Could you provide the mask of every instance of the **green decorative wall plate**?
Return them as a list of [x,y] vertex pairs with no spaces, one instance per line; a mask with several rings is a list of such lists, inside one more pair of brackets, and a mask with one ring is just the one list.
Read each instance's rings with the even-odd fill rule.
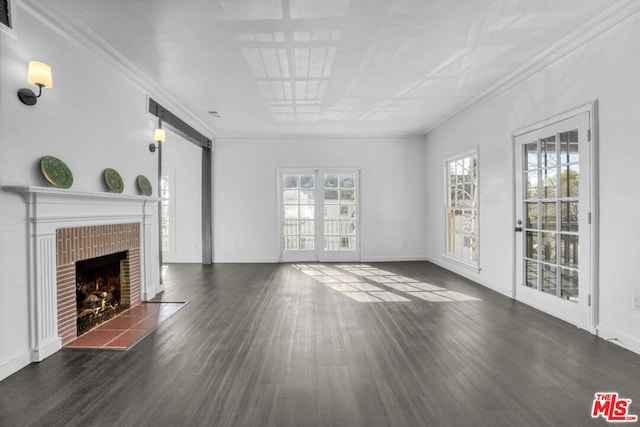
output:
[[104,169],[104,176],[105,182],[107,186],[112,192],[117,193],[122,193],[124,188],[124,184],[121,176],[116,170],[111,168]]
[[61,160],[52,156],[43,156],[40,162],[41,170],[46,180],[56,187],[67,189],[71,187],[73,183],[73,176],[67,165]]
[[143,175],[139,175],[137,178],[137,182],[138,188],[141,193],[146,196],[151,196],[153,191],[152,186],[150,182],[147,177]]

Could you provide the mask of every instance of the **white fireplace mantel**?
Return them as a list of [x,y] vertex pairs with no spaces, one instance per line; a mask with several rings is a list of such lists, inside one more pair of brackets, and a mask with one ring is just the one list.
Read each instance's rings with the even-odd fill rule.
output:
[[3,186],[2,190],[20,194],[25,199],[29,231],[28,243],[29,251],[28,269],[29,311],[29,338],[31,353],[31,361],[40,361],[59,350],[63,346],[58,333],[56,267],[56,229],[115,224],[140,223],[141,292],[143,301],[150,299],[163,289],[160,283],[158,229],[156,221],[159,198],[134,195],[127,195],[111,193],[87,192],[36,186]]

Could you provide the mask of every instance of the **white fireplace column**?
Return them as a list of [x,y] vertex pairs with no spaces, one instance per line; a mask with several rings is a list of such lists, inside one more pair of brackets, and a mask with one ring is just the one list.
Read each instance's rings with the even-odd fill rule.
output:
[[31,361],[41,361],[62,348],[62,342],[58,332],[56,257],[56,229],[102,225],[140,223],[140,274],[142,299],[147,301],[163,290],[159,277],[159,243],[157,234],[152,231],[157,228],[157,204],[160,198],[109,193],[80,192],[47,187],[7,186],[2,189],[22,194],[26,203],[29,228],[28,242],[29,258],[28,262],[29,338]]

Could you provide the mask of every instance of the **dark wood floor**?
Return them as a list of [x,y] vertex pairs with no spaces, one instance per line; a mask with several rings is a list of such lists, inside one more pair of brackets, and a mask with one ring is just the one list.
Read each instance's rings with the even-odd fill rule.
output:
[[430,302],[412,298],[410,302],[358,303],[289,265],[266,264],[171,265],[166,273],[164,300],[191,300],[188,305],[128,352],[64,349],[39,364],[33,364],[0,382],[0,426],[125,426],[441,426],[467,426],[606,425],[604,419],[591,420],[590,411],[595,392],[614,391],[633,400],[629,412],[640,415],[640,356],[625,350],[457,276],[426,262],[375,264],[381,268],[480,298],[482,301]]

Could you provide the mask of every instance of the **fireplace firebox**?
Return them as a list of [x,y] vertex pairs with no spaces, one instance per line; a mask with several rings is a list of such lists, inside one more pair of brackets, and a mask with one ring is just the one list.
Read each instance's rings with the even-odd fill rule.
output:
[[127,252],[125,251],[76,262],[76,304],[77,336],[84,334],[92,328],[112,318],[130,306],[127,276],[124,272],[123,264],[127,259]]

